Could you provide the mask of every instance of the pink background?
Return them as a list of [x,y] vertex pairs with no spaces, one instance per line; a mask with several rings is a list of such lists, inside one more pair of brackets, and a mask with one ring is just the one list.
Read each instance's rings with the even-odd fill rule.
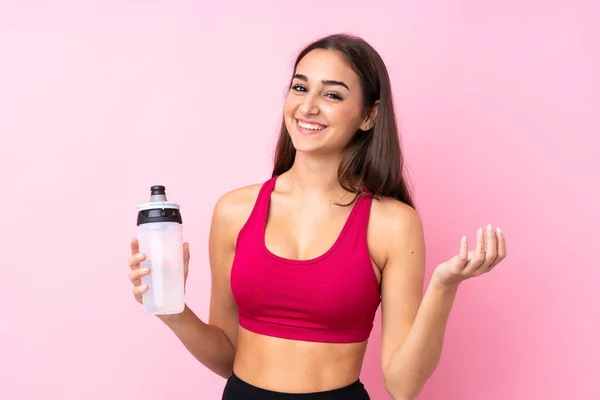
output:
[[[150,184],[166,184],[169,198],[181,203],[192,254],[187,301],[202,319],[207,317],[209,290],[207,238],[212,207],[219,196],[234,187],[266,181],[270,172],[272,151],[291,64],[297,51],[308,41],[339,30],[362,35],[379,50],[389,66],[408,164],[428,236],[428,271],[457,251],[461,234],[473,240],[476,228],[491,222],[506,231],[510,256],[497,270],[462,286],[449,322],[442,361],[419,398],[425,400],[599,399],[598,224],[598,174],[600,170],[598,6],[591,1],[464,1],[306,2],[93,1],[59,1],[50,2],[4,1],[0,6],[0,189],[2,212],[0,235],[0,399],[147,399],[218,399],[224,382],[193,359],[168,329],[134,303],[127,275],[128,241],[135,233],[136,204],[146,201]],[[362,377],[374,399],[386,399],[379,367],[380,326],[375,328]]]

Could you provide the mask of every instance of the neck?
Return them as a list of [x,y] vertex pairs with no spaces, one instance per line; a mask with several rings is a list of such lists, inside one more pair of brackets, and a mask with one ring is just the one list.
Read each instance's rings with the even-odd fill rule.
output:
[[330,154],[322,156],[308,155],[297,151],[295,158],[294,163],[288,173],[290,188],[308,195],[315,195],[319,197],[324,197],[328,199],[338,199],[345,194],[338,181],[338,169],[342,158],[341,154],[335,156]]

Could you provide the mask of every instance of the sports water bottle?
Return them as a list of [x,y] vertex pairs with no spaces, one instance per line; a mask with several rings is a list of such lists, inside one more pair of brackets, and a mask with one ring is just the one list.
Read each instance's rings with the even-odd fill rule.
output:
[[142,268],[147,267],[151,272],[142,278],[142,284],[148,285],[148,289],[143,295],[143,307],[146,312],[154,314],[174,314],[181,313],[185,308],[183,249],[182,220],[178,204],[167,201],[164,186],[157,185],[151,187],[151,194],[149,202],[139,205],[137,218],[139,249],[140,253],[145,254],[146,258],[141,263]]

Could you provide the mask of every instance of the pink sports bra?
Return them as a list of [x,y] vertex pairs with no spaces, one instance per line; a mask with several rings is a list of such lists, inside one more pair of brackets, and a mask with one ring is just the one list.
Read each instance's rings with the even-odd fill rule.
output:
[[372,197],[359,196],[336,242],[325,254],[309,260],[295,260],[283,258],[270,252],[265,245],[264,236],[271,196],[277,176],[263,184],[253,209],[247,221],[239,233],[231,274],[231,289],[238,308],[240,326],[255,333],[282,338],[305,341],[339,343],[361,342],[368,339],[373,327],[374,316],[381,300],[380,286],[373,268],[367,244],[367,228]]

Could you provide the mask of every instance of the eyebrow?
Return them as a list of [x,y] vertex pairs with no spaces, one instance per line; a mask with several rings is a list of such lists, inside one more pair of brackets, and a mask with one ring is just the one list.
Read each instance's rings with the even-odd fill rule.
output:
[[[341,81],[331,80],[323,80],[321,81],[324,85],[328,85],[341,86],[347,89],[348,90],[350,90],[348,86],[348,85]],[[296,74],[295,73],[294,78],[304,81],[308,81],[308,79],[305,75],[301,74]]]

